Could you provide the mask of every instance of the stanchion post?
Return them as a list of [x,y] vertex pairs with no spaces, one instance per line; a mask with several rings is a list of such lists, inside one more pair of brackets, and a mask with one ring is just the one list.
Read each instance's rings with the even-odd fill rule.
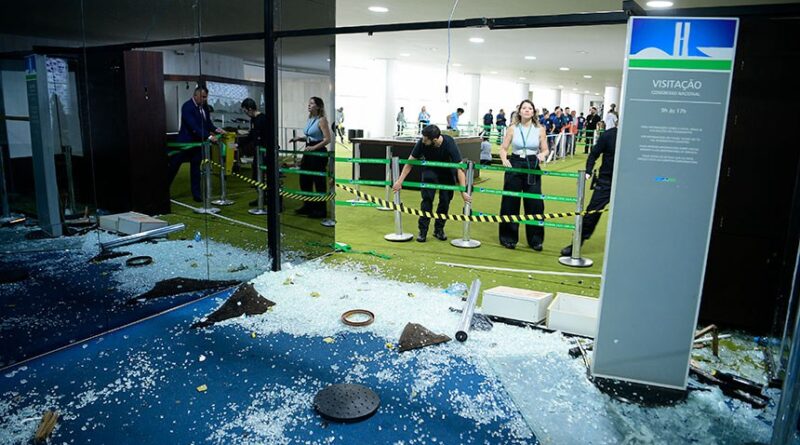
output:
[[220,138],[219,145],[219,154],[220,176],[220,197],[218,200],[212,201],[212,204],[224,206],[230,205],[234,204],[234,201],[227,199],[226,180],[226,156],[225,149],[226,147],[223,141]]
[[[326,177],[328,194],[335,191],[335,176],[334,172],[335,166],[334,152],[326,152],[328,155],[327,161]],[[320,224],[326,227],[333,227],[336,225],[335,214],[335,199],[326,200],[327,213],[329,217],[322,220]],[[335,145],[335,139],[334,141],[334,147]]]
[[559,258],[559,263],[572,267],[589,267],[594,263],[590,258],[581,258],[582,230],[582,225],[584,206],[584,201],[586,177],[585,170],[578,170],[577,190],[575,228],[573,232],[572,247],[572,256],[563,256]]
[[[360,174],[360,162],[354,162],[353,165],[353,178],[356,182],[361,179]],[[361,160],[360,146],[360,142],[353,143],[353,158],[357,161]],[[357,194],[355,199],[348,200],[347,202],[352,203],[358,203],[363,202]],[[360,192],[360,184],[356,183],[355,185],[355,189]]]
[[202,159],[203,167],[201,171],[202,176],[203,174],[202,187],[203,208],[195,209],[195,213],[205,214],[208,213],[215,213],[219,212],[219,208],[211,207],[210,203],[211,185],[210,143],[206,141],[202,143]]
[[296,139],[297,137],[297,133],[296,129],[292,129],[292,139],[293,161],[293,165],[296,169],[298,166],[297,164],[298,160],[297,143]]
[[[392,201],[392,183],[393,185],[392,176],[392,168],[390,162],[385,165],[385,181],[388,183],[385,187],[386,197],[386,201]],[[392,146],[388,145],[386,147],[386,159],[391,161],[392,157]],[[391,208],[382,206],[378,206],[380,207],[376,207],[377,210],[386,211],[392,210]]]
[[[481,242],[476,240],[470,239],[470,221],[464,221],[463,230],[463,234],[461,239],[454,239],[450,242],[453,246],[461,248],[476,248],[480,246]],[[469,161],[466,176],[466,193],[471,196],[472,195],[474,180],[474,162]],[[466,216],[471,216],[471,203],[465,202],[463,211]]]
[[264,207],[264,188],[263,190],[264,179],[262,165],[262,147],[256,146],[256,153],[254,157],[254,162],[256,170],[256,177],[259,184],[258,188],[257,208],[248,210],[249,213],[255,215],[265,215],[269,212]]
[[[399,210],[395,210],[394,220],[395,218],[395,232],[385,235],[384,238],[389,241],[398,242],[405,242],[413,239],[413,234],[409,233],[404,233],[402,228],[401,213]],[[392,174],[391,179],[392,184],[400,176],[399,157],[393,157],[391,160],[391,170]],[[399,191],[394,193],[394,204],[399,205],[401,203]]]

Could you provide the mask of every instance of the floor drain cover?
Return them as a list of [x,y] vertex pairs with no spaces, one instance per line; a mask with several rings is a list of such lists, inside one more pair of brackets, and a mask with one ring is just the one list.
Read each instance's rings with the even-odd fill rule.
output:
[[343,422],[355,422],[367,419],[376,412],[380,404],[380,399],[376,393],[365,386],[354,384],[336,384],[327,387],[317,393],[314,399],[315,408],[323,418],[334,421]]

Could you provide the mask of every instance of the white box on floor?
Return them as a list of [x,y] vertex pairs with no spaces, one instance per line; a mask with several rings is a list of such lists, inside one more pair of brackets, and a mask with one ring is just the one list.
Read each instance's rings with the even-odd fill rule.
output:
[[567,333],[580,335],[594,338],[596,334],[597,322],[599,311],[599,299],[590,297],[558,292],[555,298],[547,309],[547,328],[557,330]]
[[545,319],[548,306],[553,297],[552,293],[548,293],[536,291],[502,286],[484,290],[482,304],[482,311],[484,315],[491,315],[510,319],[536,323]]
[[167,226],[167,222],[136,212],[128,212],[117,214],[100,216],[100,228],[108,231],[117,232],[127,235],[134,234]]

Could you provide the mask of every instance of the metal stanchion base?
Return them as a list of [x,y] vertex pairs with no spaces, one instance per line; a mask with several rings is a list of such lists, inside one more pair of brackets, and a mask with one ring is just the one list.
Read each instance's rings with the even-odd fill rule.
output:
[[376,210],[383,211],[391,211],[395,210],[387,207],[382,207],[382,206],[380,207],[376,207],[375,206]]
[[384,236],[385,240],[395,242],[404,242],[411,241],[414,237],[414,235],[410,233],[400,233],[402,234],[395,233],[391,233]]
[[461,248],[476,248],[480,246],[482,242],[472,239],[451,239],[451,245]]
[[220,208],[211,207],[209,208],[198,208],[194,210],[194,213],[203,214],[214,214],[220,212]]
[[266,209],[259,209],[255,208],[257,209],[249,209],[248,212],[249,213],[253,215],[266,215],[268,214],[268,210]]
[[593,265],[593,260],[586,258],[573,258],[569,256],[563,256],[558,259],[560,264],[571,267],[589,267]]
[[336,221],[333,219],[325,218],[327,219],[323,219],[320,224],[323,226],[328,227],[333,227],[336,225]]
[[225,199],[218,199],[220,200],[215,200],[211,202],[211,203],[215,205],[226,206],[231,205],[235,203],[236,202],[231,200]]

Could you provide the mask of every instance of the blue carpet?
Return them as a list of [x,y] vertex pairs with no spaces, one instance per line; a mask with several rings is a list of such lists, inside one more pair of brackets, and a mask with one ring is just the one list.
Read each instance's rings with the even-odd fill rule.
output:
[[58,250],[60,251],[15,253],[4,255],[0,260],[0,273],[10,270],[26,270],[31,276],[24,281],[0,285],[0,368],[108,330],[160,312],[164,310],[202,297],[210,292],[189,293],[177,296],[155,299],[143,304],[131,305],[125,304],[128,299],[135,296],[118,289],[118,284],[111,279],[113,272],[121,268],[120,264],[106,263],[92,264],[87,262],[90,257],[82,251]]
[[[35,429],[33,417],[41,416],[42,409],[58,409],[63,415],[51,443],[150,444],[173,443],[265,444],[280,443],[403,444],[538,443],[501,384],[493,377],[482,374],[474,365],[460,358],[445,354],[436,346],[402,354],[386,347],[385,341],[370,334],[352,333],[337,336],[332,344],[319,337],[281,334],[254,336],[235,325],[219,326],[204,330],[189,330],[192,321],[212,311],[222,300],[209,298],[58,352],[9,371],[0,380],[0,418],[0,443],[6,443]],[[375,390],[382,400],[376,415],[358,424],[326,423],[314,412],[311,402],[315,393],[329,384],[346,382],[361,383]],[[198,392],[199,385],[207,385],[207,392]]]

